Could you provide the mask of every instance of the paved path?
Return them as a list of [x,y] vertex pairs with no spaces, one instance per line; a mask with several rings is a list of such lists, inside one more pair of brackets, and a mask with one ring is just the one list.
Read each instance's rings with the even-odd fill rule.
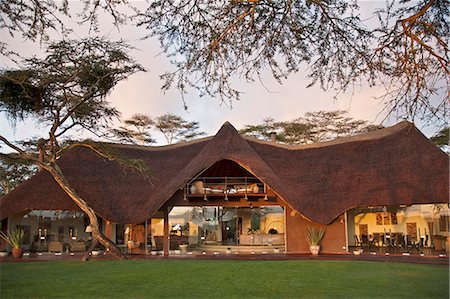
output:
[[[260,254],[250,255],[229,255],[225,254],[213,255],[209,254],[205,255],[171,255],[170,257],[146,255],[129,255],[128,258],[132,260],[168,260],[172,259],[195,260],[197,259],[202,260],[338,260],[361,261],[387,262],[421,264],[427,264],[444,265],[449,266],[449,257],[428,256],[410,255],[411,256],[396,255],[392,254],[387,256],[379,254],[379,255],[364,254],[357,256],[350,254],[321,254],[317,256],[313,256],[309,254],[270,254],[264,255]],[[7,262],[27,262],[50,261],[81,261],[82,254],[71,255],[63,254],[61,255],[47,254],[35,255],[26,256],[20,259],[16,259],[11,256],[0,258],[0,263]],[[111,260],[115,258],[111,255],[108,254],[100,256],[92,257],[91,260]]]

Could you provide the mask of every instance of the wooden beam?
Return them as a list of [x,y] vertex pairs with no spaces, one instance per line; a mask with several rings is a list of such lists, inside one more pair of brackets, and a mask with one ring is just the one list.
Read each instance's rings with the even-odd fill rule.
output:
[[148,250],[148,247],[147,249],[148,251],[152,251],[151,250],[153,246],[153,239],[152,224],[151,219],[150,217],[147,221],[147,240],[149,237],[150,245],[150,250]]
[[111,221],[106,220],[105,223],[106,221],[105,229],[105,233],[106,237],[110,239],[111,241],[112,239],[112,225]]
[[169,243],[170,239],[169,224],[169,208],[168,208],[164,210],[164,240],[163,244],[164,248],[164,256],[168,256],[169,254]]

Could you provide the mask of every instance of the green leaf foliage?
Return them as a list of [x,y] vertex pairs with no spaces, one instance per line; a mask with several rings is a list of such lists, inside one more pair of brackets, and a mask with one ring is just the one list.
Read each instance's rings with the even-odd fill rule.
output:
[[309,226],[308,226],[305,234],[306,238],[307,241],[310,246],[314,246],[319,245],[319,244],[323,237],[325,233],[325,231],[321,226],[319,229]]
[[432,141],[437,145],[441,147],[444,146],[449,146],[450,140],[450,127],[445,127],[435,135],[429,139]]
[[0,231],[0,238],[4,240],[6,242],[11,245],[12,248],[20,248],[22,241],[24,237],[24,230],[19,228],[17,229],[11,230],[6,233],[2,231]]
[[121,41],[113,42],[103,38],[93,37],[80,40],[66,40],[50,43],[46,49],[46,56],[42,59],[36,57],[23,60],[20,68],[13,70],[0,70],[0,108],[13,121],[21,120],[28,116],[36,117],[41,121],[47,124],[56,125],[61,133],[75,126],[80,126],[86,129],[94,131],[101,127],[112,118],[118,116],[119,112],[114,108],[110,107],[106,97],[118,83],[136,72],[145,70],[126,54],[130,47]]
[[369,132],[383,128],[383,126],[370,124],[366,121],[362,120],[356,120],[349,116],[347,111],[338,110],[326,111],[308,112],[302,117],[289,121],[282,121],[278,122],[271,118],[264,119],[262,124],[256,125],[247,125],[239,131],[241,134],[257,138],[263,140],[270,140],[272,132],[276,134],[275,138],[277,142],[285,144],[296,145],[327,141],[342,137],[346,137]]
[[33,175],[36,171],[36,167],[28,162],[27,161],[19,160],[15,157],[11,157],[13,154],[0,154],[0,196],[8,193],[18,185]]
[[177,115],[167,113],[163,115],[158,117],[157,116],[154,122],[154,127],[159,130],[163,134],[166,139],[167,143],[170,144],[182,141],[188,141],[205,134],[204,132],[199,131],[199,123],[194,121],[190,122],[185,120],[181,117]]

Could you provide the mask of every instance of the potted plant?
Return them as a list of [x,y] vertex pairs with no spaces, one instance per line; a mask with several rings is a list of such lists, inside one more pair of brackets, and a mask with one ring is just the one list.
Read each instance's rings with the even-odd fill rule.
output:
[[24,237],[24,231],[19,228],[14,230],[11,231],[11,230],[6,233],[2,231],[0,233],[0,237],[12,247],[12,255],[16,258],[21,258],[23,254],[23,249],[21,248],[21,244]]
[[308,226],[306,233],[306,239],[308,243],[310,246],[310,250],[311,254],[316,255],[318,255],[320,250],[320,241],[321,241],[323,237],[325,232],[323,228],[316,229],[316,228]]
[[3,248],[0,251],[0,258],[2,258],[8,256],[9,253],[6,250],[6,245],[2,244],[2,240],[0,240],[0,248]]
[[97,245],[91,252],[93,257],[94,256],[98,256],[102,254],[103,254],[104,247],[102,245]]
[[356,255],[361,255],[363,253],[363,249],[359,247],[357,247],[353,250],[353,254]]
[[187,254],[187,252],[188,244],[181,243],[179,246],[180,252],[182,254]]
[[[2,258],[8,256],[9,253],[6,250],[6,249],[3,245],[0,239],[0,248],[2,248],[2,250],[0,250],[0,257]],[[0,221],[0,230],[2,227],[2,225]]]

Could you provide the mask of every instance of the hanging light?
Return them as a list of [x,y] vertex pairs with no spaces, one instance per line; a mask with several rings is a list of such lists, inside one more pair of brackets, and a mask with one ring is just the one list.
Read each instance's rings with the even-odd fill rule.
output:
[[247,177],[244,177],[245,185],[245,195],[244,199],[247,200],[248,200],[247,191]]
[[183,200],[186,201],[187,201],[187,195],[186,197],[187,190],[186,186],[184,189],[183,187]]
[[264,197],[264,201],[267,201],[268,200],[267,191],[267,187],[265,183],[264,184],[264,195],[265,193]]
[[228,191],[227,184],[228,186],[227,177],[225,177],[225,181],[224,192],[225,196],[224,200],[227,201],[228,201]]

